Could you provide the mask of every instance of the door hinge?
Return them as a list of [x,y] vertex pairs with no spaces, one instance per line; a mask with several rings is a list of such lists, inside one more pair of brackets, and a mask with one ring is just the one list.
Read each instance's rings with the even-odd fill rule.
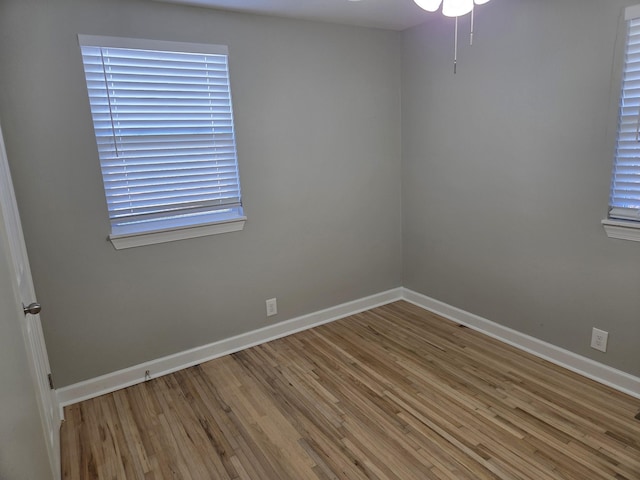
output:
[[50,372],[47,377],[50,389],[52,390],[54,389],[54,385],[52,375]]

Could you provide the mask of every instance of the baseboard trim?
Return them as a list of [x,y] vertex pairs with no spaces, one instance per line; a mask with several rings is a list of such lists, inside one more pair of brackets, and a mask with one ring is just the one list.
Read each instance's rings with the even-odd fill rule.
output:
[[407,301],[455,322],[466,326],[538,357],[634,397],[640,399],[640,378],[600,363],[572,352],[509,328],[440,301],[408,289],[403,288],[402,298]]
[[64,418],[64,407],[76,403],[140,383],[145,382],[145,372],[149,371],[151,378],[155,378],[263,343],[283,337],[327,323],[367,310],[402,299],[403,288],[397,288],[305,315],[209,344],[147,362],[58,389],[57,394],[62,418]]
[[226,339],[137,365],[58,389],[56,393],[60,408],[60,416],[64,420],[64,407],[76,403],[140,383],[145,382],[145,372],[149,371],[152,379],[263,343],[280,338],[402,299],[457,323],[461,324],[598,382],[640,399],[640,378],[631,375],[517,331],[409,289],[400,287],[295,318]]

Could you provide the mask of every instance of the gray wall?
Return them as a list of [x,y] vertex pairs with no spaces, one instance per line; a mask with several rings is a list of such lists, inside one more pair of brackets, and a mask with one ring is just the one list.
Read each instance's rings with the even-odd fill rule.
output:
[[[63,386],[401,285],[400,33],[239,14],[135,0],[29,0],[9,0],[0,5],[0,112],[38,298],[43,305],[42,321],[57,386]],[[118,251],[107,242],[108,220],[77,38],[77,33],[139,37],[229,45],[240,173],[248,222],[240,232]],[[264,299],[278,297],[279,316],[266,320]]]
[[[474,47],[462,40],[458,75],[452,75],[452,22],[439,17],[403,33],[229,13],[136,0],[28,1],[11,0],[0,3],[0,112],[22,218],[52,364],[59,387],[401,285],[636,375],[640,375],[640,295],[639,244],[606,238],[600,223],[606,211],[615,128],[618,76],[613,61],[616,40],[622,41],[621,10],[636,0],[494,0],[478,9]],[[241,179],[249,222],[241,232],[115,252],[106,239],[108,224],[76,33],[229,44]],[[609,352],[603,354],[588,348],[592,325],[610,331]],[[264,299],[278,296],[280,315],[265,319]]]
[[[463,22],[458,75],[451,74],[453,22],[438,20],[406,31],[403,38],[403,226],[404,286],[538,338],[635,375],[640,375],[640,244],[607,238],[599,221],[605,217],[615,137],[619,64],[612,69],[616,39],[623,42],[625,30],[620,20],[624,7],[636,0],[495,0],[477,9],[475,45],[468,47],[468,22]],[[593,325],[610,332],[608,353],[599,353],[588,346]]]
[[19,323],[20,317],[12,282],[8,241],[1,223],[3,219],[0,211],[0,407],[0,480],[28,480],[52,478],[45,441],[45,437],[36,400],[36,393],[27,361],[27,354]]

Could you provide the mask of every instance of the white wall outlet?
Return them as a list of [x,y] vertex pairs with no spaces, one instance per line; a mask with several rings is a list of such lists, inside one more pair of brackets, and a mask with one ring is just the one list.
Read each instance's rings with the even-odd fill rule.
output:
[[608,332],[595,328],[592,329],[591,347],[597,350],[604,352],[607,350]]
[[276,298],[273,298],[266,300],[266,313],[268,317],[271,316],[275,315],[278,313],[277,308],[277,300]]

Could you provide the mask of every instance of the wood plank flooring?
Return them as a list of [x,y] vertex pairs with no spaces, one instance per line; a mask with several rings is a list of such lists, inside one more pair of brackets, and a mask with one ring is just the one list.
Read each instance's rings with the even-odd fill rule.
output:
[[62,436],[63,479],[81,479],[399,479],[576,479],[640,479],[640,421],[633,419],[640,407],[639,401],[401,301],[384,306],[66,408]]

